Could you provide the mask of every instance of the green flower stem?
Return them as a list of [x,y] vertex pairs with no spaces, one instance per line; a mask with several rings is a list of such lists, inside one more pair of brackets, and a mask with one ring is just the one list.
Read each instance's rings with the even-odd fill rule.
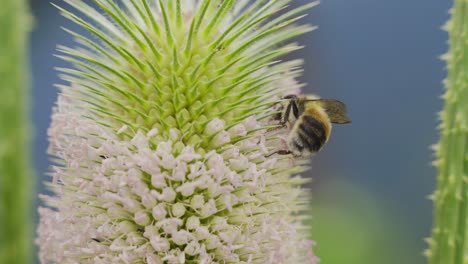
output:
[[468,194],[467,186],[468,182],[468,77],[468,0],[455,0],[451,13],[452,17],[445,26],[449,36],[449,51],[444,57],[447,62],[448,76],[445,81],[446,91],[443,97],[445,101],[445,107],[441,114],[441,137],[440,142],[435,148],[437,159],[435,163],[438,169],[437,189],[433,196],[435,208],[435,217],[432,237],[429,241],[430,248],[427,252],[430,264],[456,264],[468,263],[468,234],[467,230]]
[[27,38],[30,27],[30,18],[26,0],[4,0],[0,9],[0,135],[0,263],[31,263],[32,238],[31,233],[33,220],[31,216],[32,186],[33,179],[30,168],[30,128],[27,115],[28,111],[29,77],[27,67]]

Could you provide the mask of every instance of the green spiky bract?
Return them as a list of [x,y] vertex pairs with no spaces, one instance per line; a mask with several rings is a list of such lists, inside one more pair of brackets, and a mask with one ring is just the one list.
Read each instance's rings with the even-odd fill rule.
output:
[[[192,5],[200,5],[195,14],[184,13],[182,7],[188,3],[181,1],[122,1],[123,9],[113,1],[98,0],[94,1],[106,15],[100,14],[83,1],[65,1],[83,14],[79,16],[59,7],[63,14],[93,34],[93,39],[68,30],[85,49],[58,47],[62,54],[58,56],[74,64],[77,69],[58,69],[63,72],[62,78],[84,88],[72,92],[91,109],[93,119],[100,120],[101,124],[118,130],[123,124],[135,131],[141,130],[146,132],[156,128],[164,134],[155,141],[168,139],[169,128],[176,128],[183,137],[184,143],[196,146],[199,151],[209,151],[210,138],[202,139],[206,124],[215,117],[223,120],[231,127],[241,122],[248,116],[264,112],[271,107],[278,89],[279,81],[296,76],[300,60],[283,63],[279,62],[280,57],[299,48],[295,44],[283,45],[286,41],[312,29],[308,26],[292,26],[299,19],[298,14],[317,3],[312,3],[287,12],[281,12],[289,1],[255,1],[251,4],[246,1],[193,1]],[[220,26],[227,17],[237,15],[241,9],[247,9],[229,25]],[[153,15],[155,9],[161,11],[162,17]]]
[[468,264],[468,187],[468,79],[466,78],[468,70],[468,37],[467,33],[468,17],[468,0],[456,0],[451,11],[451,18],[445,27],[449,35],[449,52],[443,57],[447,62],[448,76],[445,81],[446,91],[444,95],[445,106],[441,114],[441,123],[440,127],[441,135],[439,144],[435,148],[437,159],[435,163],[438,169],[437,188],[433,196],[435,209],[432,236],[429,240],[430,247],[426,253],[430,264]]
[[0,89],[0,180],[0,263],[30,263],[32,259],[31,248],[31,236],[32,218],[31,209],[33,177],[31,177],[30,162],[30,127],[27,115],[28,111],[29,77],[27,66],[27,37],[30,27],[30,19],[25,0],[7,0],[2,2],[0,13],[0,78],[1,82]]

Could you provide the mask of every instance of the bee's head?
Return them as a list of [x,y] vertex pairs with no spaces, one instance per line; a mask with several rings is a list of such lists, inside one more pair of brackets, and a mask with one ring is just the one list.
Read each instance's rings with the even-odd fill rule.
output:
[[284,99],[293,100],[297,100],[298,98],[298,96],[293,94],[289,94],[291,95],[287,95],[282,98]]
[[[273,119],[276,120],[283,120],[285,117],[285,111],[288,106],[289,105],[293,102],[296,106],[300,98],[298,96],[294,94],[290,94],[283,97],[280,99],[282,100],[277,103],[278,107],[274,110],[276,110],[279,112],[273,116]],[[289,116],[285,118],[289,118]]]
[[273,107],[273,111],[278,112],[272,116],[273,120],[281,120],[285,107],[283,102],[279,101],[280,102],[276,102]]

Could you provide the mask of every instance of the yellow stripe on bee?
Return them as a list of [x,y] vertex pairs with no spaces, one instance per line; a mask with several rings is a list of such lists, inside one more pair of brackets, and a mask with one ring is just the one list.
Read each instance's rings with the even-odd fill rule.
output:
[[327,142],[331,132],[331,123],[329,118],[324,109],[320,106],[320,102],[312,101],[308,102],[305,102],[305,110],[303,114],[303,116],[310,116],[314,118],[324,126]]

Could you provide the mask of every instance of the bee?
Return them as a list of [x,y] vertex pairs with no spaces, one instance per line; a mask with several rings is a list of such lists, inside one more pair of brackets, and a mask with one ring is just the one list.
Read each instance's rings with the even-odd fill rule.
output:
[[267,156],[275,154],[284,155],[292,154],[296,157],[307,156],[311,155],[319,151],[329,139],[332,127],[331,123],[340,124],[350,123],[351,121],[347,116],[346,105],[340,101],[332,99],[317,99],[307,96],[288,95],[282,98],[287,100],[287,103],[282,105],[282,111],[274,118],[280,121],[280,124],[283,128],[289,122],[292,126],[287,139],[288,150],[279,150]]

